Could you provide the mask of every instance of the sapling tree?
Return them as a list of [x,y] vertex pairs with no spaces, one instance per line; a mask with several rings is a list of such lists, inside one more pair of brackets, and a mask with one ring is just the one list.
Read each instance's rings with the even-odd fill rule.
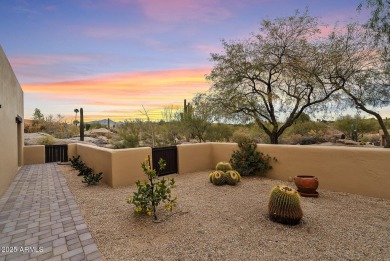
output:
[[[165,207],[168,211],[172,211],[176,204],[177,197],[172,198],[171,191],[175,186],[175,180],[171,178],[166,179],[164,178],[160,180],[158,177],[158,172],[151,167],[150,157],[149,155],[141,165],[142,168],[147,177],[148,181],[142,182],[138,180],[136,183],[137,191],[133,193],[133,196],[128,197],[127,203],[135,205],[134,214],[146,214],[150,216],[154,216],[155,221],[158,219],[156,214],[157,208],[160,204],[160,203],[164,203]],[[161,158],[158,163],[159,165],[159,170],[157,171],[162,171],[166,166],[166,162]]]

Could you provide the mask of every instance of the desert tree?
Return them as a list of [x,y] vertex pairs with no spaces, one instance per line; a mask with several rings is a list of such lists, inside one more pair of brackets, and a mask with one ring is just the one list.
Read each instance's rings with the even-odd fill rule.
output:
[[139,143],[142,130],[143,123],[142,121],[138,119],[139,120],[133,120],[131,121],[125,120],[123,124],[119,125],[116,129],[117,134],[111,139],[111,143],[115,149],[128,148],[134,148],[139,146]]
[[330,36],[330,47],[331,51],[329,54],[331,63],[328,68],[333,71],[333,75],[328,77],[329,81],[343,92],[341,98],[346,97],[341,104],[354,108],[374,116],[377,120],[384,134],[387,143],[386,147],[390,147],[390,136],[382,117],[376,109],[390,105],[390,80],[389,61],[383,56],[383,52],[381,51],[371,33],[358,24],[349,24],[346,28],[333,32]]
[[146,117],[146,121],[144,125],[145,129],[144,130],[144,134],[146,138],[151,140],[151,145],[153,149],[156,145],[156,128],[155,124],[151,121],[151,119],[149,115],[149,111],[142,105],[142,111],[140,111],[141,114]]
[[368,21],[364,25],[365,27],[372,30],[374,32],[374,36],[377,44],[386,42],[387,47],[390,42],[390,0],[366,0],[358,5],[358,10],[362,10],[363,6],[367,8],[371,11],[371,16]]
[[164,137],[164,142],[170,145],[176,145],[179,139],[181,130],[180,123],[181,116],[180,112],[178,108],[172,105],[169,105],[164,107],[163,111],[161,113],[163,121],[162,132],[162,133]]
[[183,113],[182,123],[187,131],[189,133],[201,143],[206,141],[206,134],[210,127],[213,121],[215,121],[215,115],[213,110],[213,106],[207,98],[207,95],[203,93],[197,93],[193,99],[189,110]]
[[225,118],[237,121],[251,121],[256,123],[268,136],[272,144],[277,144],[279,138],[287,128],[291,126],[304,111],[308,112],[325,109],[325,103],[340,88],[324,80],[327,73],[333,73],[326,69],[329,62],[326,40],[320,37],[320,28],[318,19],[297,11],[293,16],[278,18],[274,20],[263,20],[259,32],[244,40],[228,41],[222,40],[224,52],[219,54],[215,53],[211,54],[211,60],[215,64],[210,74],[206,77],[212,84],[208,96],[209,101],[214,104],[214,108]]

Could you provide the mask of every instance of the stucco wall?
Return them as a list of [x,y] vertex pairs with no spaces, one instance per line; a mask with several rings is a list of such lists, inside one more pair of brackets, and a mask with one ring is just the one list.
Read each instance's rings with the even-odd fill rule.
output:
[[178,173],[180,174],[208,170],[213,168],[213,162],[212,143],[201,143],[199,144],[185,144],[177,146],[178,156]]
[[148,157],[148,155],[152,156],[152,149],[148,147],[143,148],[123,149],[117,150],[113,150],[112,155],[113,172],[112,179],[112,186],[114,187],[134,185],[137,180],[146,180],[147,178],[143,171],[141,167],[141,163]]
[[112,187],[116,187],[134,185],[137,180],[145,180],[146,177],[143,172],[141,167],[141,163],[148,155],[152,156],[152,152],[151,148],[142,148],[128,149],[112,150],[84,144],[68,144],[68,153],[69,157],[80,155],[81,160],[89,167],[91,167],[96,173],[103,172],[103,177],[102,181]]
[[68,144],[68,158],[71,159],[73,158],[71,157],[77,157],[78,153],[77,155],[77,144],[74,144],[70,143],[72,144]]
[[[271,162],[273,169],[266,174],[268,178],[286,181],[297,175],[314,175],[318,177],[321,189],[353,193],[367,196],[390,199],[390,160],[390,150],[379,148],[335,147],[325,146],[306,146],[270,145],[258,144],[258,150],[278,159]],[[139,165],[147,156],[152,154],[151,148],[142,148],[115,150],[106,149],[82,144],[72,145],[69,151],[70,155],[75,152],[80,155],[82,160],[97,172],[104,172],[103,181],[113,187],[133,185],[138,180],[144,180],[145,177]],[[232,152],[239,147],[234,143],[203,143],[201,144],[178,145],[178,173],[183,174],[214,169],[216,164],[221,161],[229,161]]]
[[77,144],[77,152],[83,162],[89,167],[93,169],[95,173],[103,172],[103,177],[102,181],[111,186],[113,186],[112,177],[113,172],[112,171],[112,150],[95,146],[83,144]]
[[[264,153],[277,158],[277,162],[271,161],[273,168],[267,173],[267,177],[286,181],[298,175],[314,175],[318,177],[319,181],[319,188],[351,193],[374,197],[390,199],[390,150],[381,148],[332,147],[330,146],[305,146],[283,145],[269,145],[259,144],[257,149]],[[228,161],[233,151],[238,148],[236,144],[232,143],[213,143],[213,165],[220,161]]]
[[23,156],[24,161],[24,165],[37,164],[44,164],[45,162],[45,146],[43,145],[31,145],[29,146],[24,146],[23,150],[24,152],[24,158]]
[[20,125],[16,123],[16,116],[19,115],[23,120],[24,116],[23,91],[15,75],[3,50],[0,45],[0,128],[0,135],[1,139],[0,154],[0,196],[4,193],[15,176],[19,168],[23,163],[23,121]]

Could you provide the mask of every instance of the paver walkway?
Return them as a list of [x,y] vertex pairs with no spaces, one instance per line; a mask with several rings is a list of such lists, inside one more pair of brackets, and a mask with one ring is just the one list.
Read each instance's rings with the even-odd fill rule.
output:
[[61,172],[56,163],[23,166],[8,189],[0,200],[0,261],[7,260],[91,260],[103,260],[91,235],[82,217],[79,209],[71,193]]

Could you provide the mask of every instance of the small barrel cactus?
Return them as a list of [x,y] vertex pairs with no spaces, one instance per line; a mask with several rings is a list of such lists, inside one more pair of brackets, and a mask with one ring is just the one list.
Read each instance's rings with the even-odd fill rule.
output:
[[216,169],[217,170],[219,170],[225,172],[233,169],[232,168],[232,167],[230,163],[226,162],[219,162],[218,164],[217,162]]
[[218,185],[222,185],[226,183],[226,176],[224,172],[222,171],[217,171],[219,170],[212,172],[210,175],[211,182],[215,185],[220,186]]
[[225,173],[226,177],[226,183],[229,185],[236,185],[240,180],[240,175],[237,171],[233,170],[230,170]]
[[303,215],[300,203],[300,197],[298,192],[294,189],[290,187],[283,185],[278,185],[272,189],[268,206],[269,215],[271,220],[277,222],[284,224],[293,225],[298,225]]

